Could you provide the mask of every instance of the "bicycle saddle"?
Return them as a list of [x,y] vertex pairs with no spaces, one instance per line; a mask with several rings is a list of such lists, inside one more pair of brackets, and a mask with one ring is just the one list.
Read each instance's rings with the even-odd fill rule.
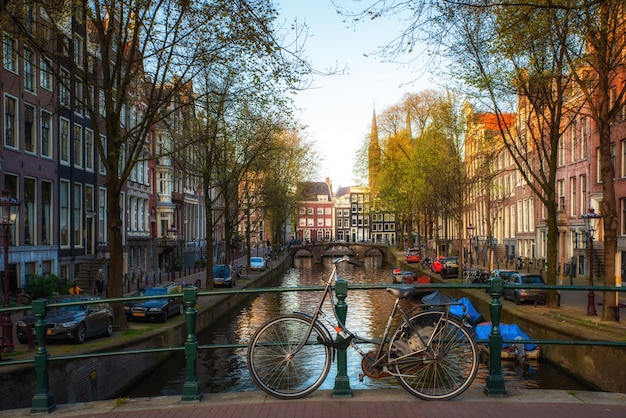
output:
[[415,288],[411,287],[408,287],[404,288],[387,288],[386,290],[395,297],[400,299],[405,298],[411,296],[415,293]]

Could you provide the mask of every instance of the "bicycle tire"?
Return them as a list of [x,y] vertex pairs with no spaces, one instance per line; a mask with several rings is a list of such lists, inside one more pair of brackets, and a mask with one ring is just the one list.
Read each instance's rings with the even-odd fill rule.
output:
[[[401,386],[411,394],[423,400],[448,400],[462,394],[474,381],[478,368],[478,349],[474,339],[466,327],[455,317],[444,318],[445,312],[435,311],[424,311],[409,319],[413,330],[406,324],[401,324],[391,338],[388,352],[389,362]],[[413,329],[416,329],[430,349],[425,349]]]
[[330,369],[332,361],[332,348],[322,344],[318,341],[329,341],[329,334],[323,327],[315,323],[306,343],[299,351],[295,352],[311,323],[311,319],[302,316],[292,315],[284,315],[272,319],[264,323],[255,333],[251,339],[247,354],[247,364],[253,380],[258,387],[270,395],[280,399],[296,399],[305,397],[317,389],[324,381]]
[[239,278],[245,278],[247,274],[247,270],[245,267],[241,266],[239,267],[238,267],[236,271]]

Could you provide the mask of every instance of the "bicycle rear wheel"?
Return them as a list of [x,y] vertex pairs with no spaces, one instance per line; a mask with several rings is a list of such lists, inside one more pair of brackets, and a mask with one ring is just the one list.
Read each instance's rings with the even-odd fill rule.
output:
[[[478,369],[478,351],[474,339],[463,324],[453,316],[445,320],[445,312],[427,311],[418,314],[410,319],[413,328],[403,323],[393,335],[389,347],[389,361],[400,384],[412,395],[425,400],[445,400],[453,398],[461,394],[472,384]],[[424,347],[414,330],[418,330],[419,334],[428,347]]]
[[[284,315],[270,320],[265,323],[255,332],[248,347],[247,360],[249,370],[254,381],[263,391],[275,397],[283,399],[293,399],[305,397],[317,389],[324,381],[329,371],[332,360],[332,348],[321,344],[319,341],[329,341],[328,331],[315,323],[309,337],[305,337],[312,319],[293,315]],[[301,341],[306,338],[306,344],[296,351]]]

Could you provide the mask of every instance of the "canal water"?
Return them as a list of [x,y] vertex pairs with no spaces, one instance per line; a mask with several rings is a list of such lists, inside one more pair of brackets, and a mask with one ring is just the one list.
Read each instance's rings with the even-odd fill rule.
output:
[[[259,294],[247,305],[225,317],[217,324],[197,334],[199,345],[224,344],[247,344],[255,330],[265,321],[280,314],[297,311],[310,313],[320,296],[320,292],[283,292]],[[197,372],[201,393],[241,392],[257,390],[247,369],[245,348],[199,349],[197,365]],[[376,338],[381,336],[394,300],[387,292],[382,290],[349,290],[347,299],[348,311],[346,323],[349,329],[361,336]],[[586,390],[592,390],[545,361],[540,360],[524,364],[503,360],[503,372],[506,388]],[[186,375],[184,354],[182,352],[170,358],[125,395],[129,397],[141,397],[167,395],[181,395]],[[272,285],[281,287],[320,286],[326,281],[332,270],[330,259],[323,264],[313,264],[311,259],[296,259],[296,264]],[[378,284],[391,282],[391,266],[382,266],[379,258],[367,258],[365,265],[360,267],[344,263],[339,264],[339,276],[354,284]],[[348,374],[351,389],[366,389],[400,387],[394,378],[372,379],[366,377],[359,382],[361,356],[350,347],[348,353]],[[486,365],[481,364],[473,387],[484,387],[488,372]],[[337,363],[333,363],[331,370],[321,389],[333,389]],[[332,309],[329,305],[324,311],[332,316]]]

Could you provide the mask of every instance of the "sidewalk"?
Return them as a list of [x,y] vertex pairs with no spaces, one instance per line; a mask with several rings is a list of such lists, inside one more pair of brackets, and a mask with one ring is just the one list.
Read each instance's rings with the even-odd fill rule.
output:
[[[298,400],[277,400],[259,391],[221,394],[206,394],[201,402],[182,403],[180,397],[161,397],[113,400],[65,405],[60,405],[48,416],[57,417],[94,417],[98,416],[140,418],[203,417],[219,418],[224,417],[260,418],[357,417],[459,417],[510,418],[534,416],[556,418],[598,417],[609,418],[626,417],[626,394],[616,394],[597,392],[573,392],[558,390],[529,390],[509,391],[507,397],[497,398],[486,397],[481,389],[471,389],[451,401],[422,401],[399,389],[359,390],[354,392],[352,397],[333,397],[332,391],[318,391],[306,398]],[[21,417],[30,415],[28,409],[0,411],[0,417]]]

